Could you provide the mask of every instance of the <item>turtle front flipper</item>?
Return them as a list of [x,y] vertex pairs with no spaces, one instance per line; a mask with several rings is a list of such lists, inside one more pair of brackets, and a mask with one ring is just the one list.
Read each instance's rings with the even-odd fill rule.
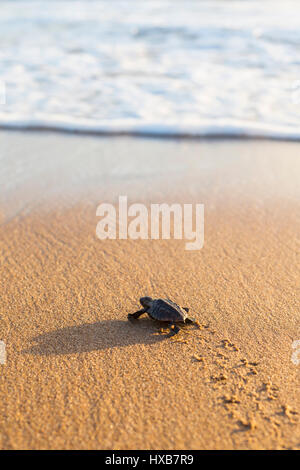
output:
[[189,312],[189,308],[185,307],[183,307],[183,311],[184,310],[188,313]]
[[142,314],[146,313],[146,309],[142,309],[132,314],[128,314],[128,318],[129,320],[132,319],[138,319]]

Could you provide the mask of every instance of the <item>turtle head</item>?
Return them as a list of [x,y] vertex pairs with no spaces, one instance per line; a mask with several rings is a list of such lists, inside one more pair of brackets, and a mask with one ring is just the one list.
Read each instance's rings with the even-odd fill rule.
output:
[[141,299],[140,297],[140,302],[143,307],[146,308],[146,309],[151,307],[152,305],[153,299],[150,297],[142,297]]

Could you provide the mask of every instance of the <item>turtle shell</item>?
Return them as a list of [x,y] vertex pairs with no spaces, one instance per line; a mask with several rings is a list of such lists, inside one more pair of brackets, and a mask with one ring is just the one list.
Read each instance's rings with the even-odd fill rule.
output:
[[156,320],[162,321],[175,322],[184,322],[187,317],[187,312],[180,307],[180,306],[168,299],[154,299],[152,305],[147,312],[150,317]]

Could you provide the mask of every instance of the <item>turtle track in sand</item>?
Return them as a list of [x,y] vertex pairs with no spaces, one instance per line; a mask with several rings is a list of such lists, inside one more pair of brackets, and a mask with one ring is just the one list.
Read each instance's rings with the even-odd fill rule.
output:
[[[242,441],[245,448],[263,448],[260,443],[266,433],[272,437],[273,448],[280,449],[289,449],[290,445],[285,436],[287,428],[292,428],[293,432],[299,434],[299,411],[290,406],[286,397],[284,397],[279,388],[262,369],[263,361],[254,357],[248,357],[236,343],[227,338],[222,337],[219,333],[208,324],[199,324],[197,329],[193,326],[186,326],[176,337],[168,339],[170,344],[189,348],[191,364],[195,368],[195,372],[202,374],[204,379],[214,392],[216,406],[223,408],[226,417],[232,421],[233,425],[232,437],[235,442],[235,436],[239,436],[239,443]],[[168,329],[160,328],[156,334],[167,335]],[[296,448],[300,447],[300,442]]]

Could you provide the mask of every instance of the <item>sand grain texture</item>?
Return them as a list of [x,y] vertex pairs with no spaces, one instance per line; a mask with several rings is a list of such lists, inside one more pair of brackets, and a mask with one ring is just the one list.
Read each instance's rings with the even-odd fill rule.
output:
[[[217,192],[209,193],[205,223],[205,247],[194,253],[185,251],[183,241],[165,240],[113,240],[102,242],[96,238],[96,204],[75,203],[71,206],[32,211],[22,216],[15,216],[1,225],[0,261],[1,265],[1,306],[0,315],[1,337],[7,345],[7,364],[1,366],[0,413],[0,448],[5,449],[248,449],[295,449],[300,447],[299,414],[299,368],[291,362],[292,341],[300,338],[299,323],[299,203],[294,198],[264,199],[263,204],[257,195],[251,199],[249,190],[241,201],[239,187],[235,187],[225,205],[218,202],[225,189],[218,184]],[[171,339],[146,317],[133,324],[127,321],[127,313],[138,310],[138,298],[143,295],[168,297],[189,308],[199,322],[199,328],[190,327]],[[278,157],[275,175],[280,183],[294,173],[293,158],[286,163]],[[243,170],[247,184],[255,188],[246,166]],[[201,203],[194,193],[189,198]]]

